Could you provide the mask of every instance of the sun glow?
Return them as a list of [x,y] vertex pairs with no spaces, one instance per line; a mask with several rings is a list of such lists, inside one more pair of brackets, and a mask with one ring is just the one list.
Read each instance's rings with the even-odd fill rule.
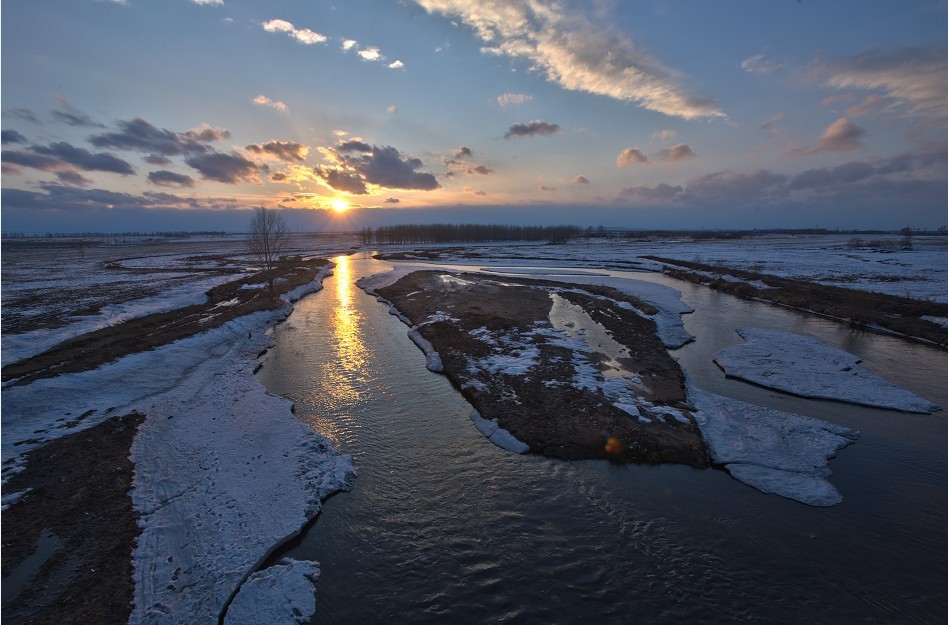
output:
[[330,204],[333,210],[337,213],[342,213],[349,209],[349,203],[345,200],[340,198],[332,201]]

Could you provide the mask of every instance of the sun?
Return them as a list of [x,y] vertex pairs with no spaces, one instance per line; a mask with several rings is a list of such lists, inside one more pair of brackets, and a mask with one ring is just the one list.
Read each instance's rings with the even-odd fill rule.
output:
[[330,204],[336,213],[344,213],[349,207],[349,203],[345,200],[340,198],[332,201]]

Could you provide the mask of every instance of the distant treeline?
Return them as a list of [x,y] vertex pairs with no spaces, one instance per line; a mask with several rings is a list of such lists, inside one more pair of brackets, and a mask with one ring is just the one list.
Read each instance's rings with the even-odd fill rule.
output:
[[184,238],[194,236],[222,236],[228,234],[224,231],[158,231],[154,232],[121,232],[115,233],[95,232],[61,233],[48,232],[44,234],[28,234],[21,232],[7,232],[2,234],[2,239],[63,238],[102,238],[135,237]]
[[401,244],[483,242],[526,241],[546,241],[561,243],[580,236],[583,231],[577,226],[564,225],[558,226],[524,226],[461,224],[431,224],[429,225],[400,225],[379,227],[374,229],[366,227],[360,231],[363,244]]

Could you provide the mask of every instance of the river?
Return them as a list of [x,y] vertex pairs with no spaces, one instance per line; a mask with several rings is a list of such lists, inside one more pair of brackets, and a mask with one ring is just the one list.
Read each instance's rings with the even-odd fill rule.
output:
[[867,369],[940,405],[948,407],[948,353],[890,337],[854,331],[842,324],[734,297],[657,274],[633,276],[674,286],[697,312],[685,316],[685,325],[698,339],[673,353],[693,382],[707,390],[857,429],[863,436],[830,463],[831,479],[845,500],[834,508],[815,508],[749,488],[720,471],[673,465],[619,466],[603,461],[566,462],[507,453],[482,438],[468,418],[470,407],[445,378],[425,370],[425,358],[406,336],[407,327],[354,284],[359,277],[385,271],[391,264],[358,255],[337,257],[335,275],[324,282],[325,289],[298,302],[288,320],[274,329],[277,346],[265,355],[258,377],[268,390],[294,401],[298,417],[354,457],[359,474],[351,491],[330,498],[309,531],[279,554],[320,561],[315,623],[578,623],[585,619],[616,623],[941,623],[948,608],[948,430],[944,413],[917,415],[792,397],[726,378],[710,359],[722,347],[740,342],[734,327],[765,327],[808,334],[861,356]]

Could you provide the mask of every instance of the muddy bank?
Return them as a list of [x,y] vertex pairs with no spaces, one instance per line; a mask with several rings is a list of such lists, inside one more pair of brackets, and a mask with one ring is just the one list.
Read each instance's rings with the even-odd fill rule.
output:
[[[377,291],[415,325],[418,333],[440,354],[445,373],[485,419],[493,419],[536,453],[563,459],[604,458],[619,462],[676,462],[704,468],[708,463],[707,451],[686,403],[683,373],[657,337],[655,323],[646,316],[655,310],[614,289],[510,278],[494,279],[475,274],[450,274],[438,271],[419,271]],[[603,357],[589,349],[576,349],[581,343],[553,327],[550,318],[555,296],[575,307],[604,328],[625,349],[614,365],[630,375],[603,379]],[[603,385],[589,383],[597,376]]]
[[922,317],[948,317],[948,304],[896,296],[774,276],[757,272],[654,256],[642,257],[664,264],[668,275],[740,297],[768,302],[849,322],[853,325],[870,330],[882,329],[927,343],[948,347],[948,329]]
[[126,623],[131,612],[132,588],[131,553],[139,532],[128,492],[131,488],[134,467],[128,457],[131,444],[144,415],[134,413],[111,418],[96,426],[51,442],[28,453],[25,469],[10,478],[4,486],[4,494],[27,492],[3,513],[2,535],[3,547],[2,576],[4,623],[51,624]]
[[[65,341],[47,351],[27,359],[7,365],[2,370],[2,381],[17,385],[61,374],[89,370],[128,354],[150,350],[162,345],[220,326],[234,318],[257,311],[277,308],[284,305],[279,296],[313,280],[331,262],[323,259],[284,259],[277,264],[275,289],[278,297],[271,300],[264,273],[260,273],[221,285],[208,291],[205,303],[131,319],[126,322],[84,334]],[[241,288],[247,285],[255,288]]]

